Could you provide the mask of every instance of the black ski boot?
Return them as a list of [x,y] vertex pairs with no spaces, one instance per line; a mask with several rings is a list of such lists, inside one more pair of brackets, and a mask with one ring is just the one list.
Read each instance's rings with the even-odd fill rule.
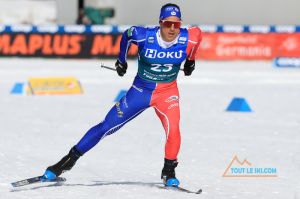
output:
[[176,168],[178,164],[177,160],[171,160],[165,159],[164,166],[162,170],[161,179],[162,179],[165,186],[173,186],[177,187],[179,184],[179,180],[176,178],[175,173],[175,168]]
[[59,162],[54,165],[48,167],[45,172],[43,176],[43,178],[47,179],[48,180],[52,180],[59,176],[64,172],[70,170],[74,166],[76,162],[82,155],[74,146],[69,152],[67,155],[62,158]]

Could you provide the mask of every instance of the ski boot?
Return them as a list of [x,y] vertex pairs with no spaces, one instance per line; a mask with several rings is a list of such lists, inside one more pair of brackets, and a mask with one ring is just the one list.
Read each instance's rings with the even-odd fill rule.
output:
[[42,181],[49,181],[53,180],[59,176],[64,172],[70,170],[74,166],[76,162],[82,154],[74,147],[73,147],[66,156],[62,158],[59,162],[54,165],[48,167],[42,177]]
[[171,160],[165,159],[164,164],[164,166],[162,170],[161,179],[162,179],[165,186],[169,186],[178,187],[179,183],[179,180],[176,178],[175,173],[175,168],[176,168],[178,164],[177,160]]

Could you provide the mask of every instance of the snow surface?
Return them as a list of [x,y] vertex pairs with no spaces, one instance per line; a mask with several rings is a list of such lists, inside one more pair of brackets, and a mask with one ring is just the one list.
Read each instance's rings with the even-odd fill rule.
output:
[[[160,174],[163,164],[165,135],[159,120],[151,107],[116,133],[106,138],[78,161],[73,170],[62,175],[67,178],[67,182],[60,186],[49,184],[38,184],[17,189],[13,189],[9,183],[42,174],[46,167],[55,163],[62,158],[90,127],[100,122],[113,104],[114,99],[120,90],[129,88],[136,73],[135,61],[130,61],[128,72],[123,78],[118,77],[114,72],[100,68],[99,60],[70,60],[1,58],[0,63],[0,116],[1,120],[0,147],[0,198],[25,199],[51,199],[70,198],[74,199],[99,198],[121,199],[134,198],[170,198],[174,199],[191,198],[227,199],[232,198],[255,199],[300,199],[300,70],[295,68],[286,69],[273,67],[271,62],[205,62],[199,61],[193,76],[189,77],[180,74],[178,79],[181,96],[181,122],[182,144],[179,160],[179,165],[176,171],[183,187],[195,190],[202,188],[204,193],[196,195],[163,190],[152,187],[153,183],[160,183]],[[72,96],[39,96],[11,95],[10,91],[16,82],[26,82],[29,77],[48,77],[51,76],[76,76],[83,85],[84,94]],[[262,167],[276,167],[278,178],[225,178],[221,176],[235,154],[242,160],[246,159],[254,165]],[[228,112],[224,111],[233,97],[244,97],[254,111],[250,113]],[[114,60],[103,60],[108,65],[113,65]]]

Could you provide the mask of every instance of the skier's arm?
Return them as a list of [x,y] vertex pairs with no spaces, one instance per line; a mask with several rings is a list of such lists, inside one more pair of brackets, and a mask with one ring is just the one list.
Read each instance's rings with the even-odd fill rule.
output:
[[189,36],[188,43],[187,52],[188,54],[187,59],[190,60],[195,60],[195,57],[199,47],[202,39],[202,35],[201,31],[199,27],[191,27],[189,28],[188,29]]
[[202,36],[201,31],[199,27],[189,27],[188,30],[189,36],[187,50],[187,57],[184,66],[184,72],[186,76],[190,76],[195,68],[195,57],[201,42],[202,38]]
[[116,63],[115,64],[116,69],[119,76],[123,76],[126,72],[127,68],[127,54],[130,47],[132,43],[138,45],[138,46],[145,41],[146,30],[147,29],[143,27],[133,26],[132,27],[126,30],[122,35],[122,37],[120,43],[120,51],[118,59]]
[[146,32],[146,28],[144,27],[136,26],[132,26],[132,27],[128,29],[122,34],[122,38],[120,44],[120,51],[118,59],[121,63],[126,63],[127,58],[127,54],[130,47],[132,43],[138,45],[138,47],[141,42],[145,41]]

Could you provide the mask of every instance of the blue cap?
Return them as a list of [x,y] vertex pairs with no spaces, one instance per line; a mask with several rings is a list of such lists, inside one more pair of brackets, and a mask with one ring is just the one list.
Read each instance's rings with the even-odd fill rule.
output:
[[180,20],[181,18],[181,14],[180,9],[179,9],[175,6],[169,6],[162,8],[160,14],[160,20],[164,19],[171,16],[175,16],[179,18]]

